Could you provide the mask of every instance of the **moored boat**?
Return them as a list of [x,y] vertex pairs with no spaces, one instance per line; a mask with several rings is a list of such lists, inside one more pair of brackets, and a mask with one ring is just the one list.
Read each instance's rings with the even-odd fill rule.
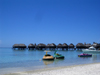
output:
[[92,54],[88,54],[82,53],[83,54],[79,54],[78,57],[92,57]]
[[55,59],[64,59],[64,56],[60,54],[56,53],[58,51],[55,51],[54,56]]
[[47,52],[51,52],[50,51],[46,51],[45,50],[46,54],[44,55],[42,59],[45,60],[54,60],[54,57],[49,54],[48,55]]
[[55,60],[43,60],[43,63],[46,65],[52,64],[54,61]]
[[92,45],[91,47],[88,48],[90,49],[82,49],[83,52],[87,52],[94,53],[100,53],[100,50],[96,50],[96,47],[95,49]]

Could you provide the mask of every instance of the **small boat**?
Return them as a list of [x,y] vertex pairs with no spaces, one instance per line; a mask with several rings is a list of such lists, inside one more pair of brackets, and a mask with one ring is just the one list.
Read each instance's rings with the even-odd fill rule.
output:
[[46,51],[45,50],[46,54],[44,55],[42,59],[45,60],[54,60],[54,57],[49,54],[48,55],[47,52],[51,52],[50,51]]
[[92,57],[92,54],[87,54],[83,53],[79,55],[77,56],[79,57]]
[[55,59],[64,59],[64,56],[60,54],[56,53],[58,51],[55,51],[54,56]]
[[100,50],[96,50],[96,47],[95,49],[92,45],[91,47],[88,48],[90,49],[82,49],[83,53],[84,52],[90,53],[88,52],[93,53],[100,53]]

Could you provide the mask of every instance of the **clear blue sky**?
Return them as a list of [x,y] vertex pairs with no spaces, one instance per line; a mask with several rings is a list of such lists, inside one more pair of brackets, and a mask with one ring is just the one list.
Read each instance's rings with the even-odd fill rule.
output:
[[99,42],[100,44],[100,0],[0,0],[0,46],[3,47],[12,47],[13,44],[18,43],[23,43],[27,45],[31,43],[45,43],[43,44],[53,43],[57,44],[60,43],[65,43],[69,44],[72,43],[76,45],[79,42],[84,43],[84,42],[88,43]]

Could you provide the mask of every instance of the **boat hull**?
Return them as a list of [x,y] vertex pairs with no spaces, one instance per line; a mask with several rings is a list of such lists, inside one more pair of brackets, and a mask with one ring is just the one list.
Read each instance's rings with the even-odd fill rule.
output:
[[45,56],[41,59],[46,60],[54,60],[54,57],[52,56]]
[[78,55],[78,57],[92,57],[92,55]]
[[64,56],[60,56],[62,57],[55,57],[55,59],[64,59]]
[[54,60],[54,58],[50,59],[48,59],[45,58],[41,60]]
[[54,56],[55,59],[64,59],[64,56],[60,54],[56,53],[58,51],[55,51]]
[[82,50],[83,52],[88,53],[100,53],[100,50]]
[[56,59],[64,59],[64,56],[55,54],[54,57]]

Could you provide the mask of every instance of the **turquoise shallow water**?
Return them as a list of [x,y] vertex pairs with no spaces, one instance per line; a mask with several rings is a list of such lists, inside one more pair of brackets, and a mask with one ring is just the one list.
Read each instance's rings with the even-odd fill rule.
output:
[[[77,57],[79,56],[77,55],[82,53],[82,51],[58,51],[59,54],[63,54],[65,57],[66,58],[62,60],[56,59],[53,61],[43,61],[42,58],[45,54],[45,52],[44,51],[34,50],[27,50],[29,49],[23,50],[14,50],[10,48],[0,48],[0,75],[3,74],[10,73],[14,72],[27,71],[38,69],[47,68],[53,67],[64,66],[75,65],[80,64],[84,64],[91,63],[100,62],[100,54],[95,54],[97,53],[93,54],[93,56],[92,57],[88,57],[82,58],[84,57]],[[50,51],[52,52],[49,52],[49,54],[54,55],[54,51]]]

